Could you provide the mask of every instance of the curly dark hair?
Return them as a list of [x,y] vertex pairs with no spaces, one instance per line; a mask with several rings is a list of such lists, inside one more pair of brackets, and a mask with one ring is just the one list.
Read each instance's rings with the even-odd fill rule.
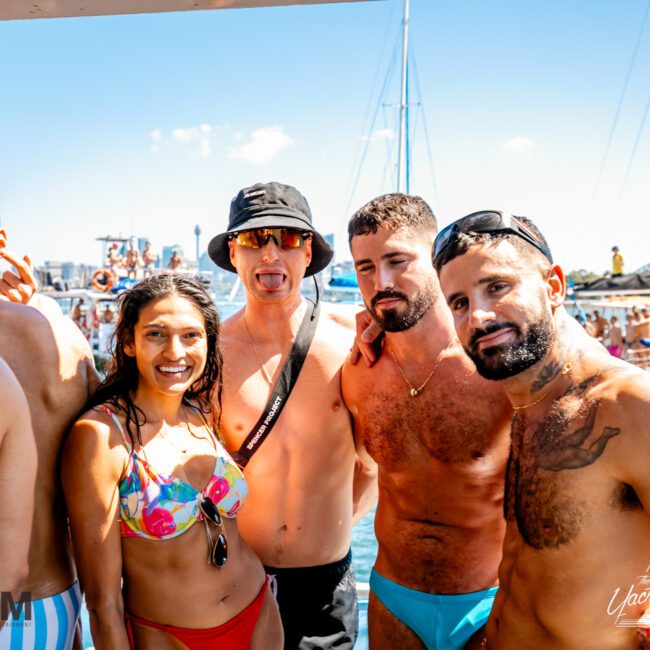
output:
[[437,233],[437,224],[436,219],[429,205],[419,196],[406,195],[401,193],[389,193],[373,199],[360,208],[351,218],[348,225],[348,238],[351,243],[353,236],[375,234],[380,227],[389,230],[397,230],[404,229],[419,232],[430,232],[434,237]]
[[133,342],[134,330],[143,307],[154,300],[176,294],[185,297],[197,307],[203,317],[207,341],[207,355],[205,367],[201,375],[183,395],[183,404],[199,408],[204,415],[214,410],[213,399],[216,388],[217,420],[215,424],[217,435],[221,416],[222,376],[223,361],[219,344],[220,318],[215,304],[202,284],[187,275],[169,272],[163,272],[140,281],[117,298],[118,318],[110,340],[111,357],[106,376],[84,408],[86,410],[102,404],[109,404],[126,415],[126,429],[132,444],[137,440],[142,445],[141,428],[146,422],[146,416],[133,401],[133,396],[138,387],[139,375],[135,358],[125,353],[125,347]]

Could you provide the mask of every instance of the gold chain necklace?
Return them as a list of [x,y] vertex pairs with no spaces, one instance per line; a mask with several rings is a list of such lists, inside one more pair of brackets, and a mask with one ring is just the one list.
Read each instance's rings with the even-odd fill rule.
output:
[[442,359],[443,355],[451,346],[454,340],[454,336],[452,336],[447,345],[438,355],[431,371],[423,383],[417,388],[412,385],[404,372],[392,350],[390,347],[388,348],[394,362],[410,390],[410,395],[414,397],[418,396],[426,386],[437,368]]
[[[550,393],[552,389],[549,389],[540,397],[536,400],[528,404],[517,406],[512,406],[513,411],[517,411],[527,409],[532,407],[544,400]],[[564,366],[561,372],[554,378],[553,383],[555,379],[568,374],[572,369],[572,361],[567,361]]]

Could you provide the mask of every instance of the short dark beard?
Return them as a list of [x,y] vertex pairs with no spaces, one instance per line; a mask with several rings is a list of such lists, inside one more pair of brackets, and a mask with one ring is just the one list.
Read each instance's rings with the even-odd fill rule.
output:
[[[465,350],[476,366],[478,373],[483,377],[490,380],[502,380],[516,375],[538,363],[548,352],[554,339],[553,323],[548,315],[543,315],[536,321],[528,324],[524,333],[519,327],[512,323],[501,323],[495,324],[485,329],[474,332],[469,343]],[[481,351],[477,350],[476,342],[479,337],[501,330],[505,328],[512,328],[518,337],[515,342],[507,346],[497,346]]]
[[[436,295],[431,286],[427,286],[413,298],[409,298],[403,293],[391,290],[377,292],[367,307],[373,317],[377,321],[384,331],[391,332],[401,332],[411,328],[426,314],[436,301]],[[397,298],[406,302],[406,309],[402,311],[391,309],[381,311],[376,308],[376,301],[388,298]]]

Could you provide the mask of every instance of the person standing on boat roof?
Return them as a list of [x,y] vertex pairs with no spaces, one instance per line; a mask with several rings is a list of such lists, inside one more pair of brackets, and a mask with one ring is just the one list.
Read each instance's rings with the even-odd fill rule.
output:
[[648,571],[650,560],[650,375],[613,357],[578,327],[565,310],[566,281],[562,268],[554,262],[545,238],[531,220],[486,210],[466,216],[446,228],[436,238],[433,257],[446,302],[451,309],[459,339],[481,375],[504,389],[513,408],[512,447],[507,474],[505,514],[507,525],[503,559],[499,572],[500,586],[487,627],[487,648],[498,650],[529,648],[552,650],[583,648],[603,650],[636,650],[649,647],[650,617],[641,618],[648,607]]
[[125,267],[127,271],[127,278],[131,278],[136,279],[137,275],[137,270],[142,266],[142,262],[139,249],[137,248],[135,240],[132,237],[129,241],[129,245],[125,257]]
[[[87,341],[71,320],[49,304],[40,294],[33,298],[36,284],[27,259],[18,258],[5,248],[0,248],[0,256],[14,266],[16,273],[5,272],[0,289],[0,354],[14,372],[27,398],[32,421],[38,456],[34,515],[29,553],[29,572],[21,588],[32,595],[32,620],[5,626],[0,629],[0,648],[27,650],[44,647],[68,650],[82,638],[78,620],[81,598],[68,531],[67,519],[59,474],[60,454],[65,434],[98,383],[91,351]],[[28,302],[37,308],[5,301]]]
[[111,270],[117,275],[116,269],[122,265],[123,260],[121,255],[119,251],[119,244],[116,242],[114,242],[107,252],[106,259],[106,266]]
[[144,278],[148,277],[152,274],[152,270],[154,266],[158,259],[158,255],[154,253],[151,249],[151,241],[146,241],[144,250],[142,255],[144,266]]
[[340,370],[346,355],[344,342],[353,342],[352,323],[345,324],[331,307],[316,306],[301,295],[301,281],[327,267],[333,252],[313,226],[310,209],[304,197],[293,187],[277,183],[261,183],[241,190],[231,203],[228,230],[209,241],[208,254],[219,267],[239,275],[246,294],[246,306],[224,323],[222,344],[224,357],[224,404],[222,424],[228,448],[244,466],[250,492],[248,503],[239,518],[241,532],[262,560],[275,582],[285,633],[285,648],[352,648],[357,635],[357,597],[350,553],[351,527],[374,503],[374,473],[357,458],[350,416],[341,396]]
[[621,277],[623,274],[624,259],[622,254],[621,254],[618,246],[613,246],[611,250],[613,254],[612,259],[612,272],[611,277]]
[[377,197],[355,213],[348,224],[349,239],[360,290],[368,310],[385,332],[383,350],[373,366],[349,361],[343,366],[343,396],[354,417],[356,432],[379,468],[379,498],[375,521],[379,552],[370,578],[369,637],[371,649],[420,648],[447,650],[479,647],[495,594],[505,526],[502,501],[509,442],[510,409],[502,389],[481,378],[465,356],[454,331],[452,316],[444,303],[430,254],[437,229],[435,217],[426,203],[418,197],[396,193]]

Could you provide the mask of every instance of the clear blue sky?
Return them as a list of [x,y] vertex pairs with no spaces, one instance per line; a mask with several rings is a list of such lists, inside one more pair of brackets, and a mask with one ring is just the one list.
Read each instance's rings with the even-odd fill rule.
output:
[[[320,231],[338,233],[338,256],[348,256],[343,233],[350,212],[375,195],[394,189],[394,170],[386,151],[395,148],[396,108],[380,107],[358,184],[350,201],[351,179],[375,109],[400,27],[402,0],[366,3],[131,16],[0,22],[0,222],[8,229],[12,248],[32,252],[36,263],[49,259],[101,262],[101,249],[94,237],[110,234],[149,236],[155,248],[178,242],[193,256],[195,223],[203,229],[202,243],[225,228],[230,199],[242,186],[275,179],[295,185],[309,198]],[[533,218],[548,236],[557,258],[569,268],[608,269],[612,244],[620,245],[628,271],[650,261],[650,124],[645,125],[623,194],[622,184],[650,91],[650,23],[646,27],[596,197],[596,180],[648,0],[538,0],[411,0],[411,36],[422,96],[418,97],[412,75],[413,102],[421,100],[423,108],[414,110],[413,192],[422,195],[435,208],[441,225],[478,208],[503,208]],[[423,114],[427,121],[438,192],[434,190],[424,137]],[[382,103],[398,101],[397,68]]]

